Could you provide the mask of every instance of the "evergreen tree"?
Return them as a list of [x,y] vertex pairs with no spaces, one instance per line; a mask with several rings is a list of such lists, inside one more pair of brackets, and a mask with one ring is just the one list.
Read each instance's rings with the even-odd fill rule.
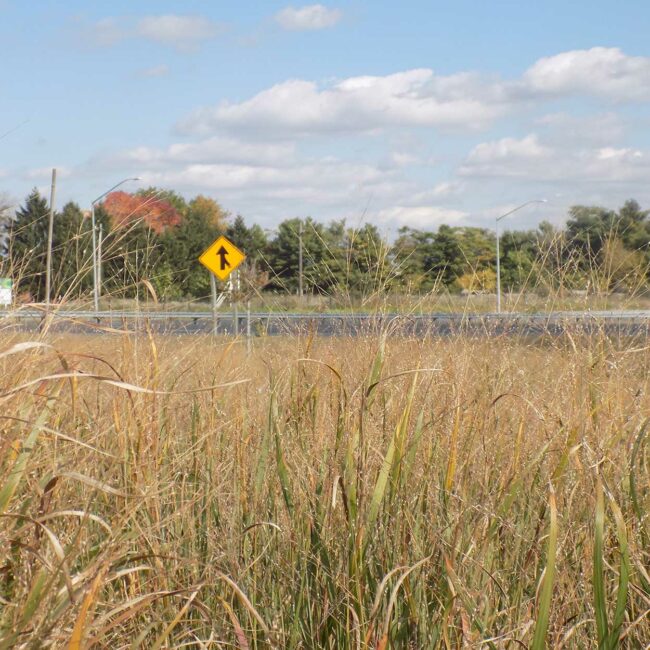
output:
[[235,219],[226,229],[226,236],[238,247],[246,254],[246,264],[253,267],[257,266],[264,256],[265,249],[268,243],[266,235],[260,225],[254,224],[250,227],[246,226],[245,220],[240,214]]
[[49,215],[49,208],[46,200],[35,187],[27,198],[24,205],[18,209],[10,227],[8,248],[12,275],[18,292],[29,292],[32,300],[40,301],[44,299],[45,289],[45,276]]
[[347,286],[350,291],[364,295],[378,291],[385,290],[390,274],[390,267],[388,255],[388,248],[375,225],[365,223],[360,229],[348,229],[347,234],[347,246],[348,268]]
[[302,227],[303,269],[303,287],[305,292],[319,291],[323,289],[322,265],[327,256],[327,246],[325,240],[325,234],[323,225],[314,221],[309,217],[303,220],[298,218],[284,220],[278,227],[277,234],[268,246],[267,262],[270,268],[270,287],[295,293],[299,286],[299,264],[300,232]]
[[86,226],[83,214],[76,203],[68,202],[63,208],[61,212],[56,214],[53,225],[52,278],[52,294],[55,299],[62,299],[66,297],[78,296],[92,287],[92,268],[91,259],[92,247],[91,234]]

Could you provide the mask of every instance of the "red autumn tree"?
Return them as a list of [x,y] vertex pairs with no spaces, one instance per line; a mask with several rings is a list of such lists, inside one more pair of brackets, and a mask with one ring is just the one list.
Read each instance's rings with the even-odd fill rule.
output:
[[169,202],[154,195],[145,196],[121,191],[117,191],[109,194],[104,201],[103,206],[110,218],[112,227],[117,229],[127,227],[137,222],[143,222],[153,230],[159,234],[170,228],[180,224],[182,217],[178,210]]

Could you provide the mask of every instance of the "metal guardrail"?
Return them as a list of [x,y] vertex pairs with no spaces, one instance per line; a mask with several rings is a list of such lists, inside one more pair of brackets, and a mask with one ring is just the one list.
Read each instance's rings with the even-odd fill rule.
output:
[[[389,312],[376,314],[360,312],[317,312],[313,313],[291,312],[250,312],[250,318],[257,319],[313,320],[332,319],[361,320],[369,321],[406,318],[410,319],[445,320],[457,321],[466,320],[513,321],[533,321],[544,322],[560,320],[627,320],[646,321],[650,319],[650,310],[618,310],[616,311],[566,311],[538,313],[515,312],[455,313],[448,312],[408,313]],[[210,320],[214,317],[212,311],[159,311],[123,311],[61,310],[51,309],[49,314],[58,319],[116,320],[133,320],[138,319],[161,320]],[[14,310],[0,310],[0,318],[29,319],[44,318],[47,312],[40,309],[16,309]],[[217,318],[233,318],[234,311],[219,311]],[[245,317],[247,313],[240,311],[239,318]]]
[[109,331],[140,331],[147,328],[158,333],[171,334],[205,334],[261,336],[277,336],[313,333],[323,336],[359,336],[378,333],[387,328],[393,334],[409,336],[448,336],[462,333],[477,336],[561,334],[567,330],[585,332],[603,331],[613,336],[650,336],[650,311],[598,311],[584,312],[570,311],[543,313],[450,313],[442,312],[414,314],[402,313],[379,314],[331,312],[319,313],[247,312],[221,311],[215,315],[211,311],[177,312],[63,310],[20,309],[0,311],[0,330],[40,331],[45,325],[51,330],[83,333]]

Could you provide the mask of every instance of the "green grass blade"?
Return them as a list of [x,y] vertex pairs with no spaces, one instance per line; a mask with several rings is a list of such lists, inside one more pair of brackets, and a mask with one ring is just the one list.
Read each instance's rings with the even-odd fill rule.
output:
[[593,554],[593,573],[592,578],[594,594],[594,605],[598,643],[598,647],[603,649],[606,645],[608,630],[604,578],[604,533],[605,513],[603,488],[600,480],[598,480],[595,522],[595,532]]
[[29,434],[22,444],[22,448],[9,472],[5,483],[0,491],[0,514],[4,514],[12,498],[16,491],[25,472],[27,464],[40,433],[50,413],[50,408],[54,401],[50,399],[40,413]]
[[[642,506],[640,502],[637,483],[637,478],[636,465],[638,456],[648,428],[648,421],[646,421],[639,431],[634,442],[630,458],[630,473],[629,478],[630,494],[633,510],[640,523],[643,523],[645,519]],[[645,528],[642,528],[642,534],[645,534]]]
[[549,496],[550,516],[550,521],[546,567],[544,573],[543,582],[538,613],[531,650],[543,650],[546,646],[546,639],[550,615],[550,610],[555,573],[557,548],[558,527],[557,516],[557,508],[554,490],[551,485],[551,491]]
[[614,516],[616,527],[616,533],[619,546],[620,556],[619,580],[616,607],[611,631],[609,635],[608,644],[608,649],[613,650],[619,647],[621,631],[625,616],[627,602],[629,578],[630,574],[630,562],[627,532],[626,526],[623,515],[619,507],[611,496],[609,496],[609,502]]

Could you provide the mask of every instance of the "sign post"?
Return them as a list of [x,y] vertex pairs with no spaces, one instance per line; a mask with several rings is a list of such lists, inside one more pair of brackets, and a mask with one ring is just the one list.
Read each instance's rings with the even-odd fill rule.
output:
[[216,281],[215,276],[212,274],[210,275],[211,293],[212,319],[213,323],[212,328],[212,333],[215,337],[217,333],[217,294]]
[[[226,281],[233,271],[237,269],[245,259],[245,254],[224,236],[220,236],[199,256],[199,261],[212,273],[211,280],[212,307],[213,319],[213,334],[216,334],[217,324],[217,308],[216,285],[215,277],[222,281]],[[235,335],[237,335],[237,323],[235,323],[234,328]]]
[[0,306],[11,306],[13,302],[13,284],[11,278],[0,278]]

